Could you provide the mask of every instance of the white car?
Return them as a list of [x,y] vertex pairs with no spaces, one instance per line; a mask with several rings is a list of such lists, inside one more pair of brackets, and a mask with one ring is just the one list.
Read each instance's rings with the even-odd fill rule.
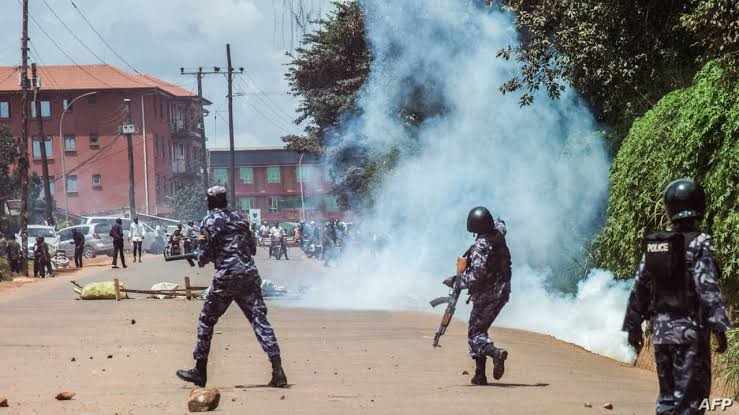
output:
[[[122,218],[114,216],[96,216],[92,217],[86,217],[83,224],[87,225],[94,224],[98,224],[98,233],[103,239],[110,238],[109,233],[116,220],[120,218],[122,222],[122,227],[124,238],[124,249],[128,251],[132,250],[132,246],[129,234],[131,220],[127,218]],[[148,224],[142,222],[145,231],[142,246],[143,252],[158,253],[164,248],[163,241],[159,240],[158,233]]]
[[103,254],[112,255],[113,248],[112,239],[108,235],[110,228],[103,224],[90,224],[88,225],[78,225],[62,229],[58,231],[59,241],[58,249],[64,252],[66,256],[71,258],[74,256],[75,246],[72,236],[72,231],[77,228],[85,238],[85,247],[82,255],[88,258],[92,258],[99,254]]
[[[55,253],[59,243],[58,237],[54,227],[43,225],[28,225],[28,257],[29,259],[34,257],[33,251],[34,251],[36,243],[36,238],[40,236],[44,237],[45,241],[49,246],[49,252],[52,257]],[[22,240],[19,232],[15,236],[17,243],[22,246]]]

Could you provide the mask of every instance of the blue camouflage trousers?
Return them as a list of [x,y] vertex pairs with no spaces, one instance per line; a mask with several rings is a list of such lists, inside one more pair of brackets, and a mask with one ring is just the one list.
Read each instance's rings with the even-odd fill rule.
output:
[[697,339],[685,344],[655,344],[655,357],[660,387],[656,411],[656,415],[690,415],[703,414],[706,410],[698,410],[703,400],[709,397],[711,382],[711,364],[708,334],[704,332],[699,334]]
[[193,354],[196,360],[208,358],[214,327],[219,319],[225,312],[233,300],[238,305],[252,326],[257,339],[265,353],[271,358],[280,356],[280,350],[275,333],[267,318],[267,308],[263,298],[260,285],[261,280],[255,270],[253,273],[244,275],[216,274],[208,291],[199,319],[197,331],[197,342]]
[[489,347],[493,346],[493,342],[488,333],[490,327],[499,314],[503,307],[508,301],[508,295],[496,295],[492,293],[482,293],[472,297],[473,307],[470,316],[468,330],[468,340],[470,352],[470,356],[474,359],[485,356]]

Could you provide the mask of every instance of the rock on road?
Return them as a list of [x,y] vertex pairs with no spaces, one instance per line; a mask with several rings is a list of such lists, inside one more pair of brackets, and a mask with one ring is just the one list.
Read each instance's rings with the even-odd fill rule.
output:
[[[521,414],[653,414],[657,375],[613,361],[543,335],[518,330],[494,328],[494,337],[511,351],[505,378],[486,387],[472,387],[463,371],[474,373],[474,362],[467,357],[466,325],[456,321],[443,339],[444,348],[432,349],[430,340],[438,324],[438,315],[411,312],[341,311],[290,308],[272,304],[269,315],[280,341],[286,373],[292,386],[288,389],[264,388],[270,374],[270,366],[240,310],[233,304],[216,327],[209,367],[209,387],[217,387],[222,393],[219,413],[320,414],[467,414],[490,413]],[[159,281],[181,282],[189,274],[194,285],[207,285],[211,275],[208,268],[199,270],[184,263],[168,263],[152,255],[126,269],[113,270],[108,267],[90,267],[79,273],[0,292],[0,352],[3,364],[0,373],[0,395],[8,398],[10,408],[0,408],[0,414],[185,414],[191,386],[175,378],[174,371],[190,366],[200,301],[146,299],[141,295],[126,301],[77,301],[68,280],[75,279],[82,283],[120,278],[131,288],[147,288]],[[321,268],[293,250],[290,261],[269,261],[261,251],[257,262],[263,276],[290,287],[309,283]],[[76,395],[71,401],[57,401],[53,397],[61,391],[74,391]],[[606,401],[614,404],[614,410],[601,409]]]

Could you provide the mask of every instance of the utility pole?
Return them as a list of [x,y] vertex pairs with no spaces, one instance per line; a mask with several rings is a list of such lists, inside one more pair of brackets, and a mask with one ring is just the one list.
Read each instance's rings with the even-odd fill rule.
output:
[[205,75],[217,74],[221,74],[221,67],[215,67],[210,71],[204,71],[202,67],[200,67],[195,71],[187,71],[181,66],[180,71],[181,75],[195,75],[197,80],[198,105],[199,115],[198,113],[199,131],[201,139],[202,150],[201,159],[203,192],[206,192],[209,186],[209,182],[208,165],[207,161],[208,155],[206,145],[207,141],[205,133],[203,103],[202,80]]
[[[40,150],[42,161],[43,188],[44,194],[46,219],[49,226],[54,226],[55,222],[52,209],[53,203],[50,187],[49,177],[48,158],[45,145],[46,141],[46,137],[44,133],[43,124],[43,119],[41,111],[41,101],[39,96],[40,84],[40,80],[37,74],[37,68],[36,63],[32,63],[31,67],[32,73],[32,84],[34,88],[34,101],[36,116],[38,122],[39,142]],[[62,146],[61,150],[64,151],[64,145],[63,138],[59,137]]]
[[133,147],[132,136],[135,131],[135,127],[132,120],[131,101],[128,97],[123,100],[127,107],[127,123],[121,126],[121,132],[127,136],[127,145],[129,169],[129,199],[130,219],[133,220],[136,216],[135,198],[134,179],[134,168]]
[[28,218],[29,170],[28,151],[29,115],[28,88],[29,90],[28,67],[28,0],[22,0],[22,26],[21,49],[21,105],[22,121],[21,136],[18,145],[19,154],[18,169],[20,180],[21,205],[20,210],[20,231],[22,240],[21,244],[22,254],[22,273],[28,276],[28,263],[27,259],[28,251]]
[[[230,44],[226,44],[227,64],[228,93],[227,97],[229,102],[228,106],[229,110],[229,132],[231,163],[229,179],[230,184],[229,188],[230,192],[231,207],[236,207],[235,186],[236,182],[235,161],[234,135],[233,126],[233,74],[244,74],[244,67],[235,68],[232,66],[230,50]],[[205,75],[222,74],[221,67],[216,66],[210,71],[205,71],[200,66],[197,71],[186,71],[185,68],[180,68],[181,75],[196,75],[198,84],[198,97],[201,108],[199,116],[200,128],[199,128],[202,141],[203,152],[201,158],[201,162],[203,166],[203,190],[207,191],[209,184],[207,166],[207,155],[205,129],[202,107],[203,98],[202,93],[202,80]]]

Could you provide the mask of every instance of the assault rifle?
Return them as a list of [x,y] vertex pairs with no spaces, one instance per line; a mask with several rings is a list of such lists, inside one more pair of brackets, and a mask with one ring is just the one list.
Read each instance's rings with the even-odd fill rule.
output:
[[439,327],[434,336],[433,347],[440,347],[439,344],[440,337],[445,334],[446,330],[450,323],[456,310],[456,306],[462,289],[461,284],[461,275],[467,266],[467,257],[470,251],[467,251],[463,256],[457,259],[457,272],[453,279],[452,288],[451,286],[450,293],[446,296],[437,298],[430,301],[430,306],[435,307],[446,302],[447,306]]

